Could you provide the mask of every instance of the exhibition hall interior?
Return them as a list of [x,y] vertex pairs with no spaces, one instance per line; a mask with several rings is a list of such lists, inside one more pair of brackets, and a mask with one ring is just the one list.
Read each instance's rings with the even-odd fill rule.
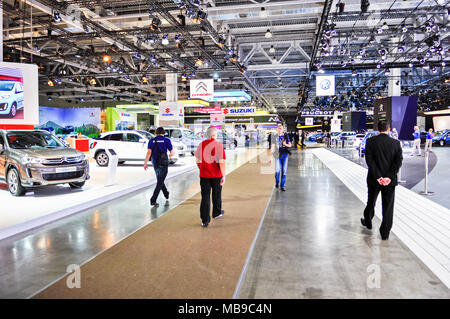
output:
[[[450,23],[450,0],[83,0],[4,0],[0,1],[0,265],[0,299],[236,299],[240,300],[315,299],[450,299]],[[206,163],[206,151],[214,161]]]

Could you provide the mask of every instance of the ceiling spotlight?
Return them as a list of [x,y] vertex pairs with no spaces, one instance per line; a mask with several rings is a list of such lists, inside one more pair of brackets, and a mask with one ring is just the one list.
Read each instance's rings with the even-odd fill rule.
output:
[[415,67],[413,66],[415,65],[411,62],[409,62],[409,68]]
[[381,64],[379,62],[376,67],[379,69],[381,68]]
[[352,70],[352,72],[351,76],[355,77],[356,75],[357,77],[357,74],[355,70]]
[[402,32],[405,33],[409,30],[408,29],[405,25],[404,23],[402,26]]
[[156,31],[159,30],[160,24],[161,26],[161,21],[158,17],[154,17],[152,20],[151,25],[150,23],[150,28],[152,31]]
[[180,35],[178,34],[176,34],[174,39],[175,41],[175,43],[179,43],[180,41]]
[[80,99],[80,102],[84,102],[85,100],[82,96]]
[[107,54],[104,54],[102,58],[102,61],[105,63],[111,63],[112,61],[111,56]]
[[344,67],[347,65],[347,62],[343,60],[341,62],[340,60],[340,64],[343,68]]
[[97,83],[95,78],[91,78],[89,81],[89,84],[92,85],[96,85]]
[[162,38],[161,43],[163,45],[168,45],[169,43],[168,37],[166,33]]
[[199,57],[199,59],[198,57],[195,63],[195,66],[199,67],[203,66],[204,61]]
[[243,66],[241,67],[240,67],[238,71],[239,71],[243,76],[246,71],[246,67],[244,66]]
[[186,80],[187,82],[187,77],[185,73],[184,72],[181,76],[181,81],[185,82]]
[[153,64],[154,63],[156,62],[156,58],[154,54],[152,54],[150,60]]
[[143,75],[141,81],[142,79],[142,83],[147,84],[148,83],[148,79],[146,75]]
[[400,53],[403,53],[405,50],[406,49],[402,46],[401,45],[398,49],[399,54]]
[[442,67],[445,67],[446,66],[446,62],[444,61],[442,61],[441,64]]
[[361,0],[361,12],[363,13],[367,13],[368,9],[370,5],[369,0]]
[[271,33],[270,29],[267,29],[266,33],[265,34],[266,39],[267,38],[271,38],[272,37],[272,33]]
[[420,63],[423,64],[425,63],[425,59],[422,57],[420,57],[419,60]]
[[59,13],[55,11],[53,15],[53,18],[55,22],[60,22],[61,20],[60,14]]
[[231,57],[231,61],[234,63],[236,63],[238,60],[238,58],[236,54],[233,54]]
[[273,45],[272,44],[269,50],[269,53],[275,53],[275,49]]
[[205,20],[207,16],[207,13],[201,10],[200,9],[197,13],[197,15],[193,18],[193,22],[195,23],[199,23]]
[[422,46],[418,46],[417,49],[418,52],[422,52],[423,50]]
[[225,40],[221,38],[219,38],[218,43],[217,43],[220,48],[221,46],[221,48],[225,46]]
[[362,47],[359,51],[359,54],[362,55],[365,53],[365,49],[363,48]]
[[130,80],[130,76],[128,74],[124,76],[125,79],[129,81]]
[[378,27],[377,30],[377,32],[378,34],[382,34],[383,32],[384,31],[382,27]]
[[437,73],[437,69],[434,65],[431,70],[433,74],[434,73]]
[[345,48],[341,48],[340,53],[340,55],[344,55],[346,52]]
[[53,80],[49,79],[48,80],[47,84],[48,82],[48,86],[53,87],[54,85],[54,84]]
[[268,17],[267,16],[267,13],[265,7],[261,7],[260,12],[260,16],[264,18]]
[[389,28],[389,27],[386,22],[384,22],[381,28],[384,30],[388,30]]
[[89,29],[87,26],[88,25],[83,24],[83,29],[85,33],[89,33],[90,30]]
[[40,48],[38,45],[35,45],[34,48],[36,52],[40,52],[41,49]]
[[426,57],[430,57],[431,56],[431,52],[429,51],[428,51],[425,53]]
[[56,82],[59,86],[62,82],[59,78],[55,78],[54,80],[55,84]]

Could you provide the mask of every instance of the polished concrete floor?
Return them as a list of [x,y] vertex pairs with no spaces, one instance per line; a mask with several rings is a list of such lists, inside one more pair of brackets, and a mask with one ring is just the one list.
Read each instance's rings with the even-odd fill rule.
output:
[[318,159],[307,151],[293,153],[289,160],[286,192],[274,191],[241,284],[237,292],[237,298],[450,298],[450,290],[392,233],[389,241],[382,241],[378,232],[380,221],[375,218],[371,232],[360,225],[364,204]]
[[[158,202],[160,206],[152,209],[149,204],[154,187],[111,201],[107,203],[38,228],[0,241],[0,298],[26,298],[31,296],[64,275],[68,266],[72,264],[82,265],[102,252],[188,199],[200,191],[198,170],[196,169],[166,181],[166,185],[170,193],[170,198],[167,202],[161,193]],[[227,174],[239,167],[261,151],[256,149],[249,149],[245,152],[231,152],[227,159]],[[156,245],[159,243],[149,243],[149,245]]]
[[[433,146],[432,150],[429,154],[429,164],[428,190],[434,193],[432,196],[427,196],[427,198],[447,208],[450,208],[450,196],[448,196],[448,190],[450,186],[450,147],[445,147]],[[403,151],[404,157],[401,172],[401,178],[403,181],[401,185],[418,193],[422,192],[425,188],[424,184],[425,172],[425,160],[424,156],[410,156],[412,148],[404,146]],[[327,148],[329,150],[366,168],[365,157],[360,158],[357,151],[351,147],[343,148],[337,147]],[[424,150],[422,146],[422,155],[424,155]]]

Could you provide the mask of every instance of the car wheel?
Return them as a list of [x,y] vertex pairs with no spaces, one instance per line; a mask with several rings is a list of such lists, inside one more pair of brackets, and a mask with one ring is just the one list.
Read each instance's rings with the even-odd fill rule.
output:
[[7,176],[7,180],[8,188],[10,192],[13,196],[21,196],[25,194],[25,189],[21,184],[20,177],[18,172],[16,168],[11,168],[8,172]]
[[12,118],[16,116],[17,112],[17,107],[16,103],[13,103],[10,110],[9,117],[11,117]]
[[98,165],[103,167],[108,166],[109,160],[109,156],[104,151],[100,151],[96,156],[95,158]]
[[444,146],[445,145],[445,141],[444,140],[440,140],[439,143],[440,146]]
[[69,184],[72,189],[81,188],[84,186],[85,182],[85,181],[81,182],[77,182],[69,183]]

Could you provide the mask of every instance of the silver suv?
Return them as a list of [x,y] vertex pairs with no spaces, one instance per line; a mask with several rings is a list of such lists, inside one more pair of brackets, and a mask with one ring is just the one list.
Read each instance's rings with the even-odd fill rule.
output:
[[0,181],[7,182],[10,193],[15,196],[20,196],[25,193],[27,188],[67,183],[73,188],[81,188],[89,177],[89,164],[85,155],[81,152],[71,148],[66,147],[57,137],[44,130],[25,131],[19,130],[0,130]]

